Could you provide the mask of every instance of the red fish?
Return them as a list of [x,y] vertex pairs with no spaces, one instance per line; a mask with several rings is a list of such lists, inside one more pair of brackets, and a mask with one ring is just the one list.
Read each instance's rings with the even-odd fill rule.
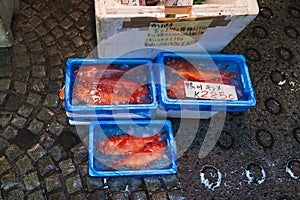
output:
[[[126,74],[130,74],[135,76],[139,76],[143,75],[137,71],[141,69],[146,66],[143,65],[139,66],[127,70],[116,67],[112,65],[102,64],[98,64],[100,65],[91,65],[82,67],[78,70],[75,71],[74,74],[76,77],[76,81],[82,83],[84,83],[88,85],[95,85],[99,84],[99,80],[102,78],[112,78],[112,77],[116,78],[120,78]],[[59,95],[60,99],[64,100],[64,86],[60,91]]]
[[87,84],[79,80],[74,85],[73,93],[76,98],[81,101],[89,105],[105,105],[114,104],[145,103],[144,101],[149,94],[149,91],[147,86],[138,83],[134,81],[122,78],[112,77],[110,78],[102,78],[98,80],[98,84]]
[[110,170],[120,168],[118,167],[124,166],[128,167],[132,169],[142,169],[158,160],[166,153],[166,149],[167,147],[166,143],[162,141],[154,141],[156,142],[148,143],[146,146],[143,150],[137,153],[133,153],[118,161],[112,162],[103,162],[103,164],[108,165],[112,165],[105,170]]
[[117,77],[119,78],[126,74],[137,75],[142,75],[136,71],[140,69],[141,69],[142,65],[138,67],[137,67],[127,70],[115,67],[112,65],[107,65],[103,64],[101,65],[97,65],[85,66],[74,72],[76,78],[83,82],[90,84],[98,84],[99,79],[104,78]]
[[127,134],[118,135],[114,136],[111,136],[103,140],[100,140],[97,144],[97,151],[98,151],[103,154],[108,155],[123,155],[131,153],[136,153],[141,151],[144,150],[147,145],[148,144],[159,140],[159,138],[166,132],[161,132],[150,137],[146,137],[146,138],[134,136]]
[[[238,74],[238,72],[223,72],[230,66],[228,65],[224,66],[221,70],[217,71],[213,71],[208,69],[201,66],[196,67],[192,64],[184,59],[178,58],[167,58],[165,62],[166,66],[171,68],[171,72],[175,73],[180,76],[174,76],[167,80],[167,89],[166,87],[168,97],[174,99],[182,99],[186,98],[185,93],[184,81],[192,81],[212,83],[232,85],[231,80],[238,80],[240,79],[232,76]],[[173,81],[174,77],[177,78]]]
[[190,81],[208,82],[217,80],[224,81],[235,80],[239,80],[238,78],[232,77],[234,75],[239,73],[237,72],[223,72],[230,66],[228,65],[224,66],[220,71],[213,71],[203,67],[199,65],[195,66],[191,63],[183,59],[179,58],[174,58],[172,59],[170,58],[165,61],[166,65],[171,68],[175,70],[178,74],[187,79]]

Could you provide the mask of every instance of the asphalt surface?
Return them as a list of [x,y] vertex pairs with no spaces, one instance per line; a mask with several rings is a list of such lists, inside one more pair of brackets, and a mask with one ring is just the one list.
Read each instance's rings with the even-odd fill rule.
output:
[[[186,120],[172,119],[175,134],[179,129],[188,136],[194,126],[198,129],[197,134],[188,150],[178,159],[178,174],[162,177],[138,178],[114,178],[106,179],[89,177],[88,172],[87,151],[74,126],[69,126],[62,103],[57,94],[64,84],[65,62],[68,57],[85,57],[96,47],[96,39],[93,1],[83,0],[43,0],[39,1],[21,0],[19,13],[13,19],[12,27],[15,38],[15,45],[10,48],[0,48],[0,176],[1,188],[0,199],[168,199],[172,200],[187,199],[300,199],[300,193],[300,77],[300,54],[299,34],[300,20],[300,4],[297,0],[281,1],[259,1],[260,15],[224,49],[222,53],[246,55],[253,86],[257,95],[257,105],[243,113],[227,113],[221,135],[215,147],[203,159],[198,156],[200,148],[213,120]],[[223,118],[223,114],[218,114],[216,118]],[[182,124],[194,125],[181,127]]]

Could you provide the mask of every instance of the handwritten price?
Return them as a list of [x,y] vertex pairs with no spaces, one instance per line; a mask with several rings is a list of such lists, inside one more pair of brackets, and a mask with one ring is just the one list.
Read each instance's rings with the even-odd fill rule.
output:
[[199,82],[185,81],[185,91],[186,97],[199,99],[203,99],[224,100],[238,100],[235,87],[236,86],[219,84],[209,83]]

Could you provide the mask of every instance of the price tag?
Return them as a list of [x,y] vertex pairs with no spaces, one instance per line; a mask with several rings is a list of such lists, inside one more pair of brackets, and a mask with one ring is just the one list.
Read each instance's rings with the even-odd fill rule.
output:
[[235,86],[229,85],[211,83],[201,82],[185,81],[184,84],[186,97],[192,98],[203,99],[227,100],[238,100],[236,91]]

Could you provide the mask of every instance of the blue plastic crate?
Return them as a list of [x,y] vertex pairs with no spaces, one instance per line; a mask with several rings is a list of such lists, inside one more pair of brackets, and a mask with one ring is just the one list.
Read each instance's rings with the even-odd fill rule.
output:
[[[222,112],[242,112],[256,104],[256,98],[248,70],[245,57],[241,55],[208,54],[179,54],[166,52],[159,54],[156,60],[156,72],[158,97],[159,109],[166,111],[176,111],[180,112],[181,110]],[[221,73],[230,72],[237,72],[237,74],[232,74],[231,77],[237,80],[227,80],[227,84],[235,85],[237,100],[222,100],[194,98],[175,98],[168,96],[167,90],[168,80],[177,75],[174,75],[174,71],[167,65],[173,65],[172,60],[177,59],[182,59],[182,58],[196,66],[199,65],[211,71],[221,71]],[[178,76],[179,80],[183,76]],[[228,66],[225,70],[224,66]]]
[[[68,113],[72,113],[87,116],[83,119],[91,121],[103,118],[105,119],[122,118],[130,118],[130,116],[134,116],[134,118],[138,118],[147,119],[155,117],[155,111],[157,108],[156,90],[154,82],[154,76],[152,68],[152,61],[147,59],[101,59],[79,58],[69,58],[66,63],[66,72],[65,95],[65,109]],[[73,88],[76,81],[76,77],[73,73],[83,67],[94,65],[103,65],[107,65],[111,64],[116,67],[124,70],[128,70],[142,65],[145,66],[139,73],[146,77],[146,82],[150,92],[150,98],[149,102],[140,104],[124,104],[116,105],[111,104],[105,105],[89,105],[82,103],[78,103],[73,95]],[[80,117],[72,119],[81,121]],[[140,78],[137,76],[132,75],[131,77]]]
[[[89,153],[88,157],[89,159],[89,175],[93,176],[102,177],[136,176],[142,177],[151,176],[157,176],[177,173],[177,163],[176,144],[173,135],[172,126],[170,121],[158,120],[117,120],[115,121],[109,121],[91,122],[89,128],[89,143],[88,147]],[[106,155],[97,150],[97,143],[111,136],[121,135],[129,132],[132,135],[140,137],[149,137],[162,132],[166,132],[160,138],[167,146],[165,154],[156,161],[140,169],[133,169],[127,166],[121,166],[116,169],[107,169],[112,166],[105,163],[119,161],[135,153],[118,156]],[[144,160],[137,160],[138,163],[142,163]]]

